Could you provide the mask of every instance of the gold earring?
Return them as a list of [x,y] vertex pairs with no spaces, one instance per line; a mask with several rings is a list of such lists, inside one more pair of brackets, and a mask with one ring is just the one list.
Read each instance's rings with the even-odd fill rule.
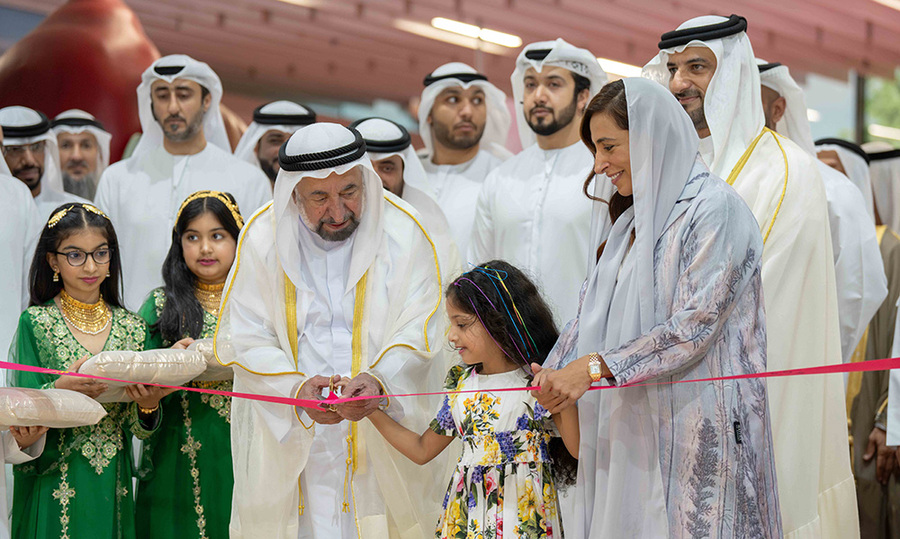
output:
[[106,275],[107,278],[110,277],[110,272],[111,271],[107,270]]
[[56,270],[54,270],[54,274],[52,280],[54,282],[58,282],[59,280],[59,272]]

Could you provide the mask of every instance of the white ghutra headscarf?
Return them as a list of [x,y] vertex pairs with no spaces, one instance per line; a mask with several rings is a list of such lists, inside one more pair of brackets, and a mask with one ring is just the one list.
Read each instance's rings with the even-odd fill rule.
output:
[[183,79],[195,82],[208,90],[211,97],[210,107],[205,114],[203,123],[205,139],[231,154],[231,149],[220,110],[220,106],[223,90],[219,77],[206,63],[198,61],[186,55],[177,54],[163,57],[155,61],[142,75],[142,81],[137,90],[139,117],[143,133],[131,156],[135,157],[159,147],[163,144],[164,133],[159,123],[153,116],[151,91],[153,82],[163,80],[170,83],[177,79]]
[[453,62],[440,66],[425,78],[425,87],[422,92],[418,111],[419,133],[425,146],[426,155],[431,156],[434,151],[431,126],[428,121],[435,101],[441,92],[450,87],[459,87],[465,89],[476,86],[484,91],[487,114],[486,123],[479,147],[502,159],[512,156],[505,146],[511,121],[506,104],[506,94],[487,80],[487,78],[468,65],[460,62]]
[[316,122],[316,113],[310,108],[291,101],[281,100],[263,105],[254,110],[253,120],[235,148],[234,155],[240,159],[256,166],[260,165],[255,151],[258,141],[270,130],[279,131],[291,135],[301,128]]
[[590,81],[589,93],[592,97],[605,85],[608,79],[607,75],[600,66],[596,56],[586,49],[576,47],[559,38],[554,41],[537,42],[525,46],[518,56],[515,69],[511,77],[515,107],[517,126],[522,148],[526,148],[536,142],[536,136],[525,120],[524,111],[524,79],[527,69],[533,68],[540,73],[544,67],[561,67],[586,78]]
[[[704,114],[711,133],[713,154],[707,163],[714,174],[726,179],[749,145],[766,125],[761,101],[760,76],[751,44],[746,32],[746,20],[734,15],[729,18],[717,16],[704,16],[685,21],[676,31],[664,34],[660,52],[644,66],[642,76],[658,82],[667,88],[671,77],[667,65],[670,55],[681,52],[690,47],[706,47],[715,54],[717,65],[704,97]],[[692,33],[710,36],[726,34],[722,37],[707,37],[703,39],[692,39],[686,43],[674,46],[666,46],[666,37],[678,33],[688,36]],[[716,27],[723,29],[716,34]],[[667,40],[678,42],[677,38]]]
[[[55,135],[51,129],[50,121],[43,113],[23,106],[11,106],[0,109],[0,124],[4,132],[3,146],[23,146],[42,141],[45,143],[44,168],[41,180],[42,188],[63,192],[63,186],[57,140]],[[12,175],[4,159],[0,159],[0,172]]]

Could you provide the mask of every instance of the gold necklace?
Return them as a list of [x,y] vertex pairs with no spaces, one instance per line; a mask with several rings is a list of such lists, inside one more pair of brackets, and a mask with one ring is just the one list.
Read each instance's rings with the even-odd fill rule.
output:
[[97,303],[89,304],[78,301],[69,295],[66,291],[62,290],[59,296],[60,311],[63,317],[72,327],[83,333],[90,335],[97,335],[107,329],[112,319],[111,311],[101,295]]
[[194,292],[195,296],[205,311],[218,318],[222,295],[225,284],[224,282],[210,285],[205,284],[198,281],[194,288]]

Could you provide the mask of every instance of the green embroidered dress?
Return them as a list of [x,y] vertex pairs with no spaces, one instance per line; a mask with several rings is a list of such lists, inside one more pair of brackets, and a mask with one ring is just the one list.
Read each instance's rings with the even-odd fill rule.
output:
[[[136,516],[139,539],[228,538],[233,482],[230,435],[230,398],[184,391],[179,391],[162,399],[163,420],[159,429],[145,443],[138,475],[139,479]],[[158,320],[165,303],[165,291],[161,288],[153,291],[138,313],[152,327]],[[213,338],[217,318],[204,310],[204,323],[200,338]],[[232,389],[232,381],[216,382],[192,382],[194,386],[228,391]],[[173,343],[164,342],[160,334],[151,328],[153,347],[167,347]]]
[[[68,538],[77,539],[130,539],[135,537],[134,523],[132,434],[143,440],[151,434],[138,420],[136,403],[104,403],[108,414],[97,425],[66,429],[51,429],[47,434],[45,450],[37,459],[14,467],[14,498],[12,512],[12,537],[18,539]],[[77,341],[65,323],[57,306],[51,301],[44,305],[29,307],[20,317],[13,353],[16,361],[21,364],[64,370],[89,352]],[[122,308],[110,307],[112,312],[111,329],[103,350],[143,350],[149,336],[146,324],[137,316]],[[49,389],[57,379],[55,375],[24,372],[16,372],[13,378],[14,386]]]

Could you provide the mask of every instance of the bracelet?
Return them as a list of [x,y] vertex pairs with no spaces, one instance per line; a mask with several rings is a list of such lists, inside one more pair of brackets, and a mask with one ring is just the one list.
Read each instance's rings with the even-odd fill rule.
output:
[[159,409],[159,404],[158,404],[152,408],[145,408],[139,405],[138,406],[139,412],[145,415],[149,415],[154,413],[155,412]]

